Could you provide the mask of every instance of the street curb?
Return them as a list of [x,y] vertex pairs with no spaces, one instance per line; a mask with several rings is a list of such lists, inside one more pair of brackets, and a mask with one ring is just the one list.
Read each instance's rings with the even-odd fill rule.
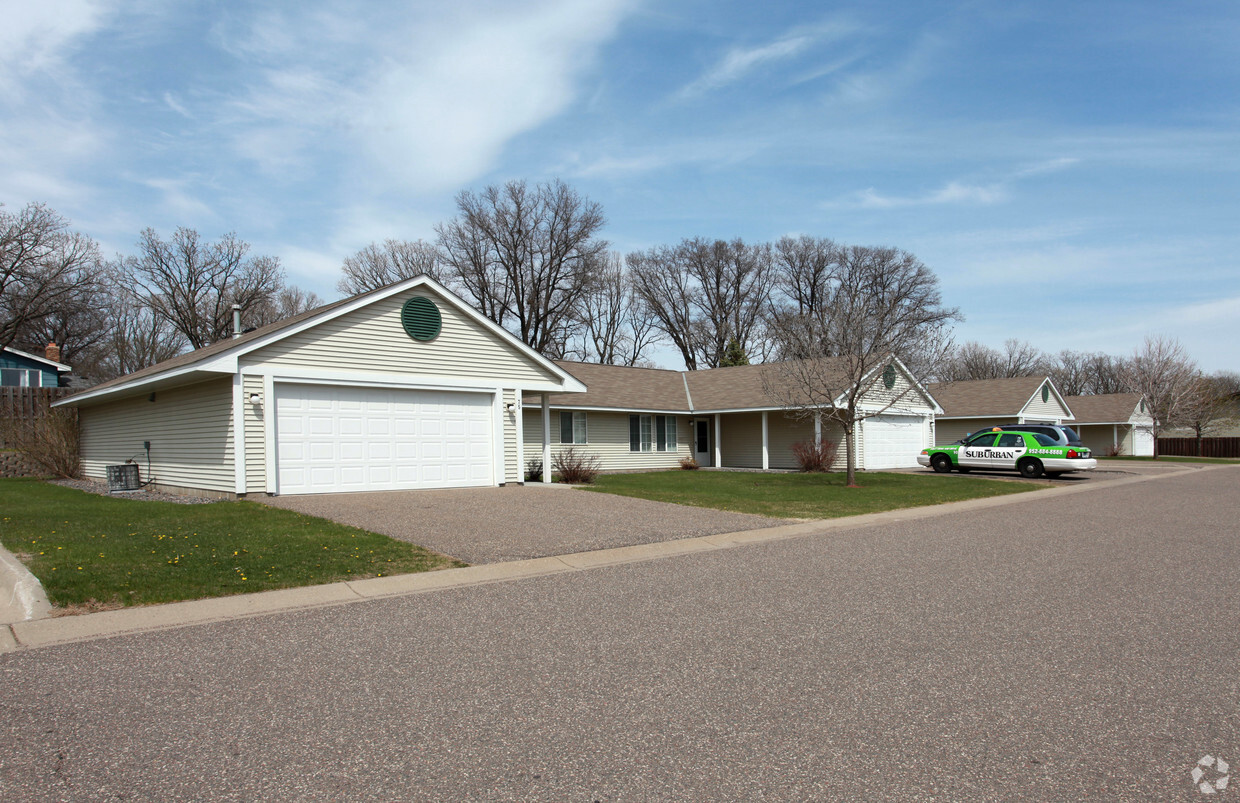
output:
[[[51,606],[40,582],[13,553],[0,544],[0,625],[47,617],[51,610]],[[4,647],[0,645],[0,652]]]
[[615,566],[728,549],[781,540],[864,529],[902,521],[936,518],[1056,496],[1063,496],[1178,476],[1189,471],[1211,471],[1235,466],[1205,466],[1160,474],[1136,475],[1071,487],[1054,487],[1030,494],[1020,493],[827,520],[816,520],[766,528],[517,561],[295,588],[20,622],[0,628],[0,654],[84,641],[396,597]]

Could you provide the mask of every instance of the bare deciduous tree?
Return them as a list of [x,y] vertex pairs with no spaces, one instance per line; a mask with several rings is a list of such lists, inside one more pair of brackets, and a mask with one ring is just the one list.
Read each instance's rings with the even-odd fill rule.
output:
[[1124,381],[1124,359],[1099,352],[1094,353],[1065,350],[1047,361],[1047,372],[1064,395],[1096,395],[1128,392]]
[[185,336],[191,348],[199,348],[225,338],[232,332],[232,304],[239,304],[247,310],[269,303],[283,285],[283,271],[277,258],[266,256],[249,257],[250,245],[230,233],[215,243],[202,240],[194,229],[178,228],[169,241],[163,241],[153,229],[144,230],[139,241],[140,256],[124,259],[124,266],[132,281],[134,293],[160,317],[168,321]]
[[685,240],[675,247],[664,246],[628,255],[635,288],[654,318],[656,325],[680,351],[689,371],[719,366],[727,354],[729,341],[734,339],[747,354],[763,350],[759,340],[765,333],[763,318],[771,292],[773,277],[771,247],[767,244],[746,244],[740,239],[729,241],[694,238]]
[[1214,435],[1235,425],[1240,411],[1240,375],[1230,372],[1220,372],[1212,376],[1199,376],[1197,390],[1188,397],[1182,412],[1182,424],[1192,431],[1197,442],[1196,453],[1201,455],[1201,439]]
[[829,280],[838,263],[839,246],[829,238],[803,235],[795,238],[785,236],[774,244],[773,255],[776,288],[796,307],[797,314],[814,314],[822,303]]
[[442,280],[441,262],[439,251],[435,246],[420,239],[415,241],[388,239],[382,244],[372,243],[345,259],[342,266],[342,276],[337,284],[337,290],[346,295],[355,295],[423,274],[428,275],[438,281]]
[[957,309],[943,307],[937,277],[916,256],[896,249],[851,246],[841,249],[839,263],[826,286],[823,301],[813,315],[789,312],[774,319],[773,333],[781,348],[782,361],[772,364],[764,375],[765,392],[801,417],[823,417],[837,421],[845,432],[847,483],[855,486],[855,427],[858,422],[893,408],[915,391],[911,384],[902,390],[866,394],[885,385],[882,374],[895,356],[917,350],[919,368],[912,378],[920,383],[952,349],[950,326],[961,317]]
[[96,367],[98,379],[106,380],[149,367],[177,355],[185,349],[187,342],[184,336],[166,319],[158,315],[141,301],[127,294],[119,294],[110,306],[112,321],[103,356]]
[[1155,457],[1157,457],[1157,440],[1163,430],[1187,423],[1186,416],[1202,390],[1199,370],[1178,340],[1161,336],[1147,336],[1142,347],[1135,351],[1124,372],[1125,383],[1131,391],[1141,394],[1153,419],[1152,432],[1155,444]]
[[465,191],[457,196],[458,218],[436,227],[443,259],[452,279],[490,320],[515,332],[527,345],[551,357],[560,357],[579,321],[583,295],[591,288],[605,257],[607,242],[596,237],[604,222],[602,208],[558,180],[530,187],[525,181],[513,181],[501,186],[489,186],[480,193]]
[[964,381],[1032,376],[1047,373],[1045,356],[1032,344],[1014,339],[1007,339],[1001,351],[974,341],[964,343],[946,363],[941,378],[945,381]]
[[8,346],[27,328],[57,313],[68,315],[74,311],[92,307],[90,296],[99,291],[102,262],[97,245],[89,237],[69,230],[68,222],[46,206],[31,203],[16,214],[9,213],[0,206],[0,347]]
[[273,296],[243,312],[243,331],[259,327],[309,311],[323,305],[323,301],[316,293],[291,286],[284,286]]
[[623,261],[615,252],[609,254],[593,285],[583,296],[581,317],[583,330],[579,355],[583,360],[608,364],[634,366],[642,360],[645,352],[657,339],[652,317],[633,289]]

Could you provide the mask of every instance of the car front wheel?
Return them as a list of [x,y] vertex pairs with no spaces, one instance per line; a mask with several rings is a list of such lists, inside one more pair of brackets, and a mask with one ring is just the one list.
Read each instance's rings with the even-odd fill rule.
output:
[[936,472],[943,473],[947,473],[951,471],[952,465],[950,458],[944,454],[936,454],[931,460],[931,465]]
[[1043,464],[1038,460],[1034,458],[1024,458],[1017,465],[1017,469],[1022,476],[1027,478],[1034,479],[1041,477],[1043,473]]

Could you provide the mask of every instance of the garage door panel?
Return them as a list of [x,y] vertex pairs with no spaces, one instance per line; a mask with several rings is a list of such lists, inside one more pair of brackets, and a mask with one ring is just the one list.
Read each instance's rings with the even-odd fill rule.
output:
[[276,391],[278,476],[280,493],[304,493],[488,485],[493,483],[492,394],[458,393],[280,384]]
[[871,417],[864,422],[865,469],[869,470],[918,466],[916,456],[928,445],[928,429],[924,417],[890,414]]

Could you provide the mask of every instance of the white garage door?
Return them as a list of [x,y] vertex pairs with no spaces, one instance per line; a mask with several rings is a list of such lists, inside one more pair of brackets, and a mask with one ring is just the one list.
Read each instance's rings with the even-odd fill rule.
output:
[[1154,453],[1154,439],[1152,429],[1137,427],[1133,429],[1134,451],[1134,455],[1139,456],[1152,456]]
[[279,493],[290,494],[479,486],[492,485],[492,394],[278,384],[276,392],[277,419],[276,432]]
[[917,456],[927,445],[925,420],[922,416],[900,415],[878,415],[864,420],[864,447],[865,453],[864,468],[868,470],[917,466]]

